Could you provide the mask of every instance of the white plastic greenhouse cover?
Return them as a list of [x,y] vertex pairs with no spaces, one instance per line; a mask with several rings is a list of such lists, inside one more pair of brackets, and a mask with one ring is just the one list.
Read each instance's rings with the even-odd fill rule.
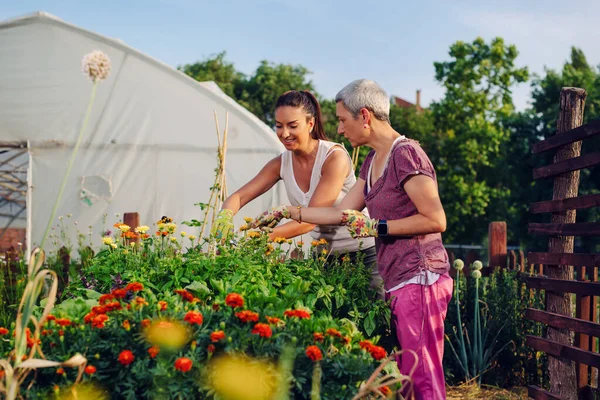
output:
[[[216,165],[217,139],[214,116],[216,110],[222,132],[225,125],[225,112],[229,112],[226,176],[229,193],[233,192],[255,175],[266,162],[284,150],[273,130],[222,92],[213,82],[199,83],[173,68],[135,50],[118,40],[110,39],[74,26],[46,13],[34,14],[0,23],[0,142],[29,143],[29,159],[27,207],[28,244],[39,244],[53,205],[81,124],[93,84],[81,71],[81,57],[94,50],[101,50],[109,56],[113,67],[109,78],[99,84],[90,120],[58,211],[57,216],[72,214],[70,221],[77,221],[77,229],[86,235],[91,225],[96,244],[100,232],[118,220],[115,214],[138,211],[141,223],[152,226],[164,214],[178,221],[203,218],[196,202],[208,202]],[[274,205],[288,202],[283,185],[277,184],[275,188],[248,205],[236,217],[236,227],[240,224],[243,216],[253,216]],[[71,227],[71,238],[75,239],[76,229]],[[0,227],[6,222],[6,217],[0,217]]]

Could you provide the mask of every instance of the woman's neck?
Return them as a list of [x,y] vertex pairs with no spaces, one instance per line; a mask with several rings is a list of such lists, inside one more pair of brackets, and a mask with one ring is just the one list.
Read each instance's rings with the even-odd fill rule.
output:
[[313,140],[315,139],[309,141],[305,147],[296,149],[292,151],[294,157],[298,161],[303,162],[307,162],[311,161],[315,158],[318,151],[319,144],[319,140]]
[[390,150],[395,140],[402,136],[397,132],[389,125],[385,125],[381,130],[375,130],[372,132],[368,146],[374,149],[377,154],[386,155]]

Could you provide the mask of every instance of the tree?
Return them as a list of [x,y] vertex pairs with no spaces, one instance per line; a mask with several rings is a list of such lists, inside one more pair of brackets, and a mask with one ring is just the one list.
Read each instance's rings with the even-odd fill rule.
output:
[[201,82],[206,81],[213,81],[230,97],[237,99],[241,96],[245,82],[245,75],[236,70],[233,64],[225,60],[226,52],[224,51],[214,56],[207,58],[202,61],[197,62],[193,64],[186,64],[182,66],[177,66],[179,70],[196,80]]
[[528,79],[528,69],[516,67],[514,62],[518,54],[516,47],[512,45],[506,46],[502,38],[494,38],[489,45],[482,38],[477,38],[473,43],[457,42],[452,45],[449,52],[452,61],[435,63],[436,79],[446,90],[444,98],[432,104],[431,109],[435,132],[429,140],[429,153],[437,168],[440,192],[447,213],[448,223],[447,240],[463,243],[479,243],[486,234],[489,221],[496,218],[505,219],[508,209],[491,209],[490,204],[506,204],[511,190],[497,181],[497,170],[504,167],[501,149],[510,137],[510,131],[502,122],[514,114],[511,92],[513,86]]

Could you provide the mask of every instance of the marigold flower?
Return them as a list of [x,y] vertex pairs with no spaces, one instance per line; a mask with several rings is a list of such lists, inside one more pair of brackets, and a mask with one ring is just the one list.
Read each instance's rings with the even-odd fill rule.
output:
[[176,229],[177,225],[174,223],[171,222],[166,224],[166,228],[169,233],[174,233]]
[[273,241],[274,243],[278,244],[282,244],[287,242],[287,239],[284,237],[275,237]]
[[141,321],[141,325],[143,328],[147,328],[151,323],[150,319],[145,319]]
[[0,335],[5,335],[9,333],[9,330],[7,328],[1,327],[0,328]]
[[60,367],[56,370],[56,374],[60,375],[64,375],[65,374],[65,370],[61,367]]
[[56,317],[53,315],[51,314],[47,316],[46,321],[48,322],[56,320]]
[[184,289],[177,289],[179,290],[175,290],[175,293],[181,296],[182,299],[189,302],[193,301],[194,297],[191,293]]
[[319,245],[319,241],[315,240],[311,241],[311,246],[314,247],[318,246]]
[[276,325],[282,322],[282,320],[276,317],[272,317],[268,316],[266,318],[269,323],[275,325]]
[[57,318],[54,322],[60,326],[66,327],[71,325],[71,321],[69,319],[63,318]]
[[226,297],[225,301],[226,305],[233,308],[242,307],[243,307],[244,303],[244,300],[242,296],[236,293],[229,293]]
[[197,236],[193,235],[189,235],[188,238],[189,240],[193,242],[193,241],[197,239]]
[[247,237],[252,238],[258,238],[260,237],[260,233],[256,231],[250,231],[252,232],[248,232]]
[[130,230],[130,226],[129,226],[125,224],[120,224],[122,225],[119,225],[118,229],[122,231],[124,233],[128,232]]
[[103,305],[115,299],[115,296],[112,294],[103,294],[99,299],[98,301],[100,305]]
[[292,317],[296,317],[300,319],[309,319],[311,314],[304,310],[287,310],[284,312],[284,316],[291,318]]
[[368,352],[372,346],[373,348],[373,343],[367,340],[364,340],[359,342],[359,345],[361,349],[366,349]]
[[126,366],[134,362],[135,358],[134,354],[129,350],[123,350],[119,355],[118,360],[122,365]]
[[118,301],[114,301],[114,302],[109,303],[104,306],[107,311],[111,311],[118,310],[122,309],[122,305]]
[[381,360],[387,356],[387,354],[384,348],[380,346],[372,346],[369,351],[372,357],[377,360]]
[[212,307],[213,310],[218,312],[219,310],[220,312],[220,307],[219,303],[214,303],[213,302]]
[[209,344],[207,347],[207,352],[210,353],[214,353],[215,351],[215,346],[213,344]]
[[305,353],[309,359],[310,358],[314,362],[322,360],[323,356],[321,351],[318,346],[312,345],[307,347]]
[[262,337],[269,338],[272,336],[272,330],[270,325],[269,324],[261,323],[257,323],[251,332],[252,334],[256,334]]
[[137,308],[143,308],[143,306],[147,306],[148,304],[148,303],[144,298],[137,296],[134,301],[134,306]]
[[316,342],[323,342],[324,340],[324,334],[320,332],[315,332],[314,334],[313,332],[313,337]]
[[242,310],[244,311],[237,312],[235,315],[243,322],[257,322],[259,318],[259,314],[255,312],[248,310]]
[[168,305],[166,301],[159,301],[158,303],[159,309],[160,311],[164,311],[168,309],[167,308]]
[[102,240],[103,244],[108,245],[110,245],[114,243],[114,242],[113,238],[109,236],[106,236],[102,238]]
[[53,331],[51,330],[47,330],[45,329],[41,331],[41,335],[44,336],[46,336],[52,334]]
[[116,249],[118,247],[116,243],[111,243],[111,248]]
[[244,224],[240,226],[239,229],[240,232],[244,232],[248,230],[249,229],[250,229],[249,225],[245,224]]
[[178,242],[177,241],[177,238],[173,236],[171,238],[170,236],[170,241],[174,243]]
[[326,330],[326,334],[330,336],[341,338],[342,336],[342,335],[338,330],[333,328],[330,328]]
[[299,241],[295,244],[299,247],[303,247],[304,246],[304,242],[303,241]]
[[253,220],[253,218],[249,217],[244,217],[243,220],[247,223],[251,223]]
[[351,338],[347,336],[345,336],[342,338],[342,342],[346,345],[350,343],[351,342]]
[[328,244],[327,240],[324,239],[324,238],[320,238],[322,239],[319,239],[319,245],[324,245]]
[[203,322],[203,316],[200,312],[196,311],[190,311],[185,315],[184,320],[192,325],[195,324],[201,325]]
[[152,359],[156,357],[160,351],[160,348],[157,346],[153,346],[148,349],[148,353],[149,355]]
[[104,328],[106,320],[107,322],[109,318],[106,314],[99,314],[101,315],[96,315],[92,320],[92,326],[99,329],[102,328]]
[[143,234],[141,235],[142,239],[147,239],[151,236],[148,234]]
[[93,306],[91,312],[98,315],[99,314],[106,314],[107,310],[108,309],[104,306]]
[[183,231],[180,232],[181,237],[183,237],[187,236],[187,232]]
[[122,223],[123,222],[116,222],[113,226],[113,227],[118,229]]
[[137,226],[139,227],[135,228],[135,232],[142,234],[146,234],[146,233],[150,228],[148,226],[142,225],[144,226]]
[[93,319],[96,315],[95,313],[91,312],[84,316],[84,322],[87,324],[91,323]]
[[125,288],[126,292],[127,291],[137,292],[143,290],[144,288],[143,284],[142,284],[138,282],[132,282],[134,283],[129,283]]
[[218,331],[212,332],[210,336],[212,342],[217,342],[224,339],[226,336],[224,331],[220,330]]
[[[64,332],[63,330],[59,330],[58,332],[59,336],[64,336]],[[31,346],[29,346],[29,343],[28,344],[28,345],[30,348]]]
[[129,331],[131,327],[129,320],[124,320],[122,324],[122,327],[127,331]]
[[265,251],[265,255],[267,255],[267,256],[271,254],[274,250],[274,248],[271,244],[267,244],[267,247]]
[[385,396],[388,396],[392,394],[392,393],[391,389],[387,386],[383,386],[379,388],[380,392]]
[[175,362],[175,368],[180,371],[185,373],[191,370],[193,363],[194,362],[190,359],[185,357],[179,357]]
[[123,299],[127,296],[128,292],[126,289],[115,289],[110,293],[115,296],[115,298]]
[[87,365],[89,366],[86,366],[85,370],[84,370],[86,374],[91,375],[93,375],[97,371],[96,367],[92,365]]

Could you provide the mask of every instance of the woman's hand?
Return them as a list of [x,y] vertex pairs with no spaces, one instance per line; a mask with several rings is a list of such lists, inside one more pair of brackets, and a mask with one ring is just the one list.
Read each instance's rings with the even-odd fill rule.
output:
[[377,237],[377,225],[379,221],[375,219],[372,219],[366,216],[362,212],[355,210],[350,209],[342,211],[342,215],[341,224],[346,226],[349,232],[353,238]]
[[250,228],[260,228],[264,230],[271,230],[276,227],[281,220],[285,218],[291,219],[291,214],[287,205],[281,205],[276,207],[275,207],[268,211],[266,211],[249,224]]
[[233,234],[234,227],[233,220],[234,215],[232,210],[226,209],[222,209],[217,216],[214,224],[211,229],[211,237],[212,237],[218,240],[222,240],[227,238]]

